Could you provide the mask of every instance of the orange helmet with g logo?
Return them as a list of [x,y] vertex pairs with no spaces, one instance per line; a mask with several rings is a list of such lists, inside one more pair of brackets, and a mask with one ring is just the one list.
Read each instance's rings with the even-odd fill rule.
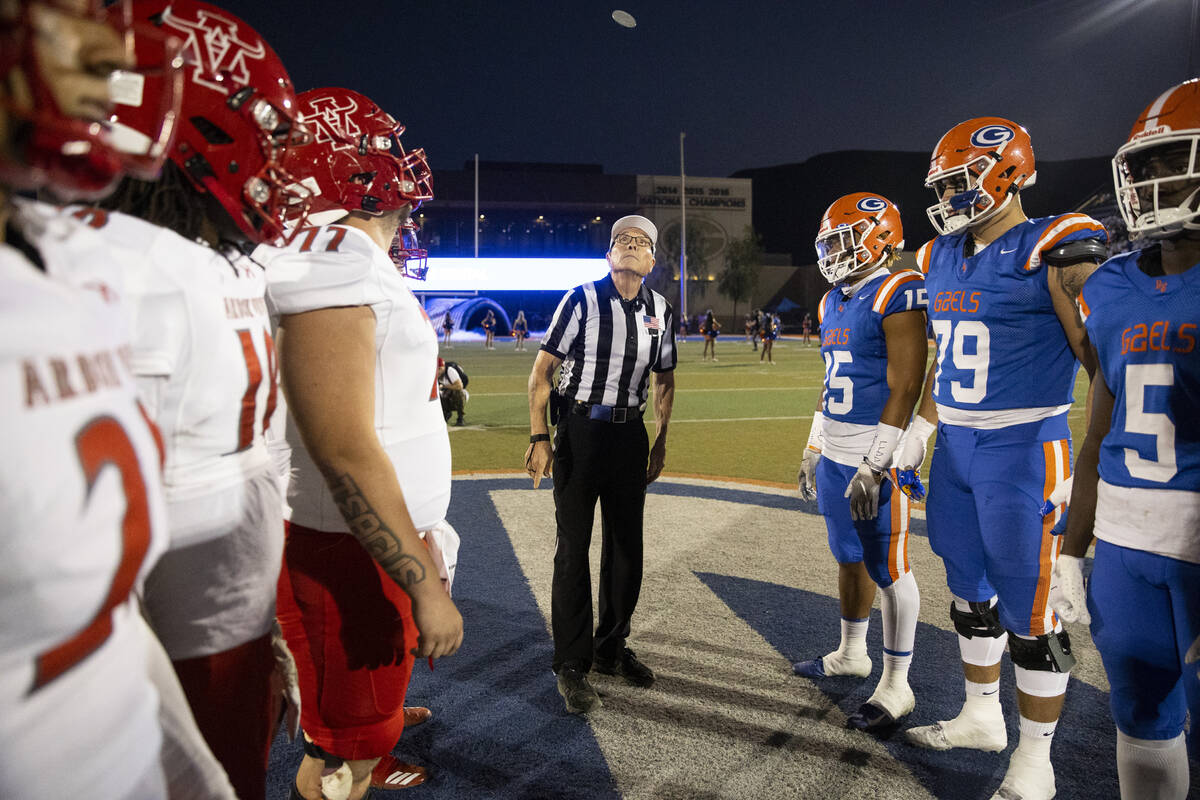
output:
[[969,225],[979,224],[1004,209],[1021,188],[1032,185],[1036,179],[1035,161],[1031,140],[1026,130],[1012,121],[998,117],[981,117],[962,122],[949,130],[938,143],[933,152],[925,184],[934,190],[938,201],[927,209],[928,218],[940,234],[954,233]]
[[1161,95],[1144,110],[1133,127],[1126,143],[1112,160],[1117,203],[1131,237],[1165,238],[1186,230],[1200,230],[1200,79],[1192,79],[1176,86]]
[[873,269],[886,261],[889,257],[903,249],[903,231],[899,210],[893,203],[879,195],[868,193],[853,193],[838,199],[826,211],[822,219],[815,242],[819,268],[828,282],[836,284],[851,276]]

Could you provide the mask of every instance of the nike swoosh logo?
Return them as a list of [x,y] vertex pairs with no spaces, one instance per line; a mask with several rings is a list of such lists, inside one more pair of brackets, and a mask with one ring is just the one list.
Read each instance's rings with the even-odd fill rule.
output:
[[984,697],[985,696],[989,696],[997,693],[999,691],[997,690],[993,690],[991,691],[982,693]]
[[1008,250],[1001,249],[1000,251],[1001,255],[1005,255],[1017,252],[1017,248],[1012,248],[1014,249]]

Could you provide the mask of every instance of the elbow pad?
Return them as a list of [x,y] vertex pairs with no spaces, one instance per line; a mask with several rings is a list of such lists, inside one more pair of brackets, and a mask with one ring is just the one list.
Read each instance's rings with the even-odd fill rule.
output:
[[1072,241],[1043,251],[1042,258],[1046,264],[1056,267],[1064,267],[1083,262],[1100,263],[1108,259],[1108,249],[1106,244],[1102,239],[1096,238],[1085,239]]

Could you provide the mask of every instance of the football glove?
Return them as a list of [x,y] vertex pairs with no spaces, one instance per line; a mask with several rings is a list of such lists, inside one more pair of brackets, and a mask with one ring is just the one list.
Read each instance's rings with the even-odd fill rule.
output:
[[1073,483],[1074,475],[1071,475],[1063,481],[1059,482],[1052,491],[1049,497],[1042,506],[1041,512],[1042,516],[1046,516],[1053,512],[1056,507],[1068,502],[1070,499]]
[[843,496],[850,499],[850,507],[852,520],[873,520],[878,514],[879,497],[882,474],[873,470],[871,466],[864,461],[859,467],[846,490]]
[[1085,583],[1082,572],[1083,558],[1060,554],[1053,569],[1049,597],[1049,603],[1062,620],[1072,623],[1077,622],[1088,625],[1091,621],[1086,602]]
[[821,457],[821,452],[806,446],[803,456],[802,463],[797,476],[799,492],[803,500],[810,501],[815,500],[817,496],[816,483],[816,469]]
[[897,470],[897,486],[909,499],[918,502],[924,500],[926,495],[926,491],[919,474],[914,468]]

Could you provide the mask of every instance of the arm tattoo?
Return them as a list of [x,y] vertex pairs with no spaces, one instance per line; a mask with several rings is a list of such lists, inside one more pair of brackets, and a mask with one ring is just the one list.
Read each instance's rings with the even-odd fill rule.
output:
[[399,535],[385,526],[349,474],[343,474],[329,482],[333,498],[352,533],[377,563],[403,588],[407,589],[425,580],[425,568],[415,556],[404,552]]
[[[1056,269],[1058,283],[1067,298],[1076,306],[1084,284],[1090,275],[1096,270],[1098,265],[1092,262],[1080,262]],[[1083,328],[1081,316],[1076,312],[1075,317],[1076,327]]]

